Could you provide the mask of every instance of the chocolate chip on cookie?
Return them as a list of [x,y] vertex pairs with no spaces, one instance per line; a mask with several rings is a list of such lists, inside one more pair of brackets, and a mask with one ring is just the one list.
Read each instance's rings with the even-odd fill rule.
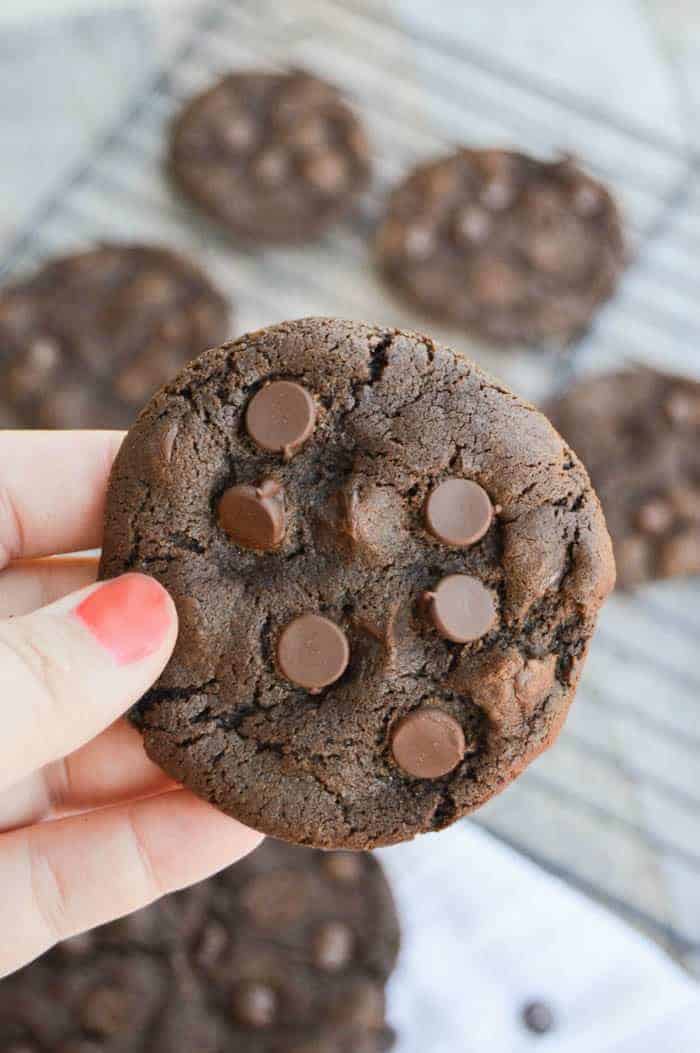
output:
[[362,854],[336,856],[268,840],[248,858],[208,881],[164,899],[142,911],[90,933],[90,941],[65,944],[0,984],[0,1049],[36,1053],[204,1053],[274,1053],[315,1048],[327,1053],[380,1053],[390,1047],[392,1034],[386,1023],[383,988],[395,964],[399,942],[398,921],[389,888],[377,860]]
[[312,240],[347,211],[369,180],[369,150],[362,126],[336,88],[304,72],[280,74],[250,72],[227,75],[216,85],[189,102],[174,123],[171,138],[169,168],[178,185],[238,239],[254,242],[296,242]]
[[182,257],[164,249],[141,245],[104,244],[94,249],[49,261],[33,276],[0,290],[0,423],[16,427],[96,428],[128,426],[143,402],[190,358],[223,339],[229,329],[229,306],[200,269]]
[[547,163],[510,151],[461,149],[453,155],[416,168],[392,194],[377,240],[379,266],[391,285],[411,301],[441,320],[453,321],[482,338],[499,345],[551,341],[566,344],[585,329],[598,306],[612,294],[625,259],[619,212],[609,192],[568,159]]
[[[152,400],[122,445],[109,487],[101,577],[146,568],[168,588],[180,612],[180,634],[171,664],[132,712],[150,756],[173,777],[239,819],[274,836],[322,847],[370,847],[441,828],[488,800],[554,739],[571,702],[600,604],[613,583],[612,555],[599,506],[584,470],[543,416],[459,355],[420,335],[327,319],[308,319],[270,327],[207,354]],[[335,865],[352,880],[352,862],[342,856]],[[274,480],[274,494],[261,498],[265,480]],[[172,452],[168,462],[162,454],[165,436]]]
[[641,368],[597,376],[578,383],[546,409],[550,417],[585,462],[601,500],[614,544],[619,586],[632,587],[650,580],[700,574],[700,383],[688,378],[663,374],[649,369]]

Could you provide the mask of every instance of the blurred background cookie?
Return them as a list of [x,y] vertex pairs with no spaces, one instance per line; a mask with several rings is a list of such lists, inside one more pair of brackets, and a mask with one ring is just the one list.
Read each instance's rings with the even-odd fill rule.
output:
[[34,1053],[225,1053],[382,1053],[394,1044],[385,1019],[384,985],[395,965],[399,942],[398,920],[389,887],[378,861],[363,854],[325,854],[268,840],[247,859],[204,883],[167,898],[127,918],[71,940],[0,984],[0,1050]]
[[493,149],[461,149],[451,156],[416,167],[392,193],[377,239],[378,265],[392,286],[416,305],[438,319],[455,322],[484,340],[505,345],[553,341],[564,345],[585,329],[599,304],[613,293],[624,258],[620,217],[612,197],[602,185],[580,170],[570,158],[546,163],[520,153]]
[[207,91],[190,101],[172,125],[169,170],[180,187],[237,238],[249,242],[302,242],[312,240],[347,211],[359,191],[367,185],[370,172],[369,149],[361,123],[334,87],[304,72],[282,73],[231,73]]
[[91,250],[49,260],[34,275],[0,290],[0,427],[117,428],[129,426],[144,400],[166,381],[188,360],[229,333],[229,306],[197,265],[167,249],[139,244],[102,244]]
[[601,500],[613,540],[619,586],[630,587],[653,579],[700,574],[700,383],[690,379],[640,368],[612,374],[603,374],[580,382],[547,408],[552,421],[584,461]]

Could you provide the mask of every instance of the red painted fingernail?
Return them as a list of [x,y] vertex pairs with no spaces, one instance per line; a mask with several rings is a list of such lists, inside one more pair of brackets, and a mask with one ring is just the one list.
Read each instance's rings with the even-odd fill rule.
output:
[[163,641],[172,622],[172,611],[167,592],[154,579],[137,573],[124,575],[106,583],[94,591],[75,608],[74,614],[86,627],[104,649],[110,652],[119,665],[127,665],[141,660],[156,652]]

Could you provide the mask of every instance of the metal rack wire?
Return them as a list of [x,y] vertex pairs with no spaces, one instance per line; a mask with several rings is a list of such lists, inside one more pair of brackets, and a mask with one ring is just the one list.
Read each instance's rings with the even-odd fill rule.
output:
[[[198,256],[235,303],[237,331],[304,314],[328,314],[420,327],[423,321],[389,300],[371,270],[367,241],[389,186],[412,164],[462,141],[517,144],[537,154],[572,149],[617,192],[627,215],[633,259],[620,294],[571,353],[560,356],[539,348],[499,356],[448,330],[437,333],[536,400],[580,371],[640,360],[693,373],[700,339],[696,260],[700,244],[700,159],[665,136],[625,122],[572,92],[559,92],[473,46],[395,25],[378,0],[290,0],[286,3],[209,0],[197,7],[185,38],[163,68],[149,78],[121,116],[50,195],[0,256],[0,276],[19,274],[53,252],[107,238],[153,239]],[[479,815],[480,823],[560,876],[602,899],[653,934],[700,973],[700,741],[700,675],[695,658],[700,627],[697,583],[654,586],[633,597],[614,597],[605,612],[578,699],[560,744]],[[253,252],[235,249],[172,192],[161,172],[165,125],[184,99],[229,68],[303,66],[338,82],[364,114],[377,152],[376,179],[357,216],[312,248]]]

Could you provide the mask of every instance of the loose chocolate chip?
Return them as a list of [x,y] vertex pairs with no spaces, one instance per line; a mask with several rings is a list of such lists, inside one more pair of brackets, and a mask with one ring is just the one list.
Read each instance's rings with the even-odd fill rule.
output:
[[429,496],[425,508],[425,515],[428,528],[437,539],[445,544],[457,547],[466,547],[481,539],[488,530],[492,520],[493,508],[489,497],[483,488],[473,481],[459,478],[451,478],[445,480],[434,489]]
[[363,871],[362,859],[359,854],[347,852],[335,852],[326,856],[323,861],[324,868],[330,877],[337,881],[345,883],[353,883],[359,879]]
[[432,620],[439,634],[444,637],[455,642],[464,643],[480,639],[493,625],[496,618],[496,610],[493,594],[476,578],[466,575],[455,574],[444,577],[433,591],[425,594]]
[[648,501],[639,508],[637,519],[639,527],[647,534],[660,535],[668,531],[674,520],[674,512],[669,502],[661,498],[657,498]]
[[347,925],[340,922],[328,922],[319,928],[314,938],[313,949],[314,961],[318,968],[330,972],[339,970],[348,964],[352,957],[354,942],[354,935]]
[[256,981],[244,981],[237,985],[232,995],[232,1007],[235,1018],[246,1027],[258,1029],[269,1027],[274,1021],[277,1010],[277,996],[274,990],[267,984]]
[[554,1026],[554,1017],[551,1008],[545,1003],[537,1001],[533,1001],[524,1006],[522,1012],[522,1019],[525,1026],[528,1030],[535,1034],[545,1034],[551,1031]]
[[103,1036],[111,1036],[117,1034],[127,1021],[129,1016],[129,1002],[124,992],[115,987],[101,987],[90,992],[82,1005],[80,1015],[82,1024],[86,1031]]
[[336,681],[346,669],[349,659],[349,647],[346,635],[338,625],[323,616],[312,614],[305,614],[295,619],[286,626],[279,638],[277,650],[277,658],[281,672],[288,679],[302,687],[314,692]]
[[395,761],[405,772],[418,778],[436,778],[446,775],[460,763],[466,752],[465,737],[461,726],[453,717],[442,710],[431,706],[422,706],[401,719],[394,727],[391,740],[392,753]]
[[285,532],[284,492],[282,486],[274,480],[268,478],[258,487],[247,485],[236,485],[226,490],[220,500],[218,509],[219,523],[232,541],[244,548],[265,551],[272,550],[282,542]]
[[283,453],[287,458],[291,457],[312,434],[316,421],[316,405],[310,393],[299,384],[289,381],[275,381],[261,388],[249,403],[246,414],[246,426],[249,435],[259,447],[269,452]]

